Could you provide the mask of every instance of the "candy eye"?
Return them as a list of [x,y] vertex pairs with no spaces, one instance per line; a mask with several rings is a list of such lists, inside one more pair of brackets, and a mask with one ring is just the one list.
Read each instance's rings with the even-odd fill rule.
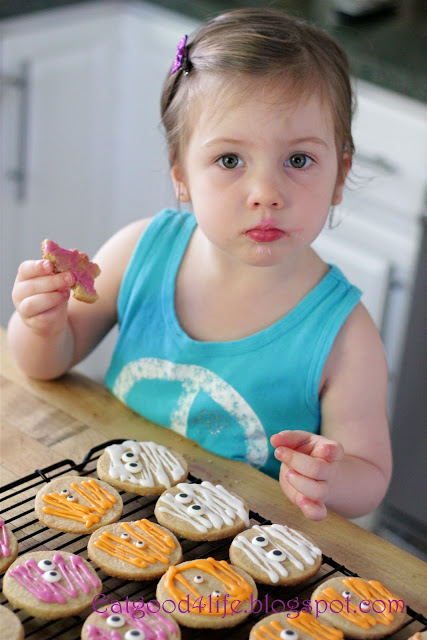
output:
[[67,496],[69,495],[69,490],[67,489],[63,489],[62,491],[61,489],[60,495]]
[[187,513],[191,514],[190,515],[195,514],[200,515],[204,513],[204,510],[202,506],[201,505],[193,504],[187,508]]
[[267,546],[268,542],[266,538],[263,536],[257,536],[251,540],[252,544],[262,547]]
[[120,537],[123,539],[127,539],[126,540],[130,538],[130,535],[129,534],[124,532],[125,533],[122,533]]
[[295,631],[288,629],[284,629],[280,634],[280,638],[283,640],[296,640],[298,639],[298,635]]
[[61,575],[58,571],[52,570],[54,571],[46,571],[42,576],[45,581],[51,583],[55,583],[61,580]]
[[125,465],[125,469],[130,472],[135,473],[136,473],[142,470],[143,466],[140,462],[133,461],[131,462],[127,462]]
[[136,629],[133,629],[129,630],[125,633],[124,640],[145,640],[146,636],[144,632]]
[[218,590],[214,590],[212,593],[212,596],[215,598],[219,598],[221,594],[222,593]]
[[200,584],[204,582],[204,578],[200,575],[196,575],[195,577],[194,575],[193,581],[198,584]]
[[52,570],[56,567],[55,563],[51,560],[47,559],[43,559],[38,562],[38,567],[43,571],[47,571]]
[[110,615],[107,619],[106,621],[108,625],[112,627],[117,628],[124,626],[126,623],[125,619],[122,615],[118,615],[117,614],[113,615]]
[[175,498],[176,500],[184,504],[191,502],[192,498],[186,493],[180,493],[175,496]]
[[135,544],[136,547],[140,548],[144,548],[145,546],[145,542],[141,541],[136,541]]
[[274,550],[270,550],[267,554],[267,557],[272,560],[281,561],[285,559],[286,558],[286,554],[282,551],[278,549],[272,549]]
[[351,592],[347,590],[346,590],[342,592],[342,596],[346,599],[350,598],[351,596]]
[[68,495],[66,499],[67,501],[72,502],[76,502],[77,500],[77,498],[76,497],[72,495]]
[[366,612],[370,610],[370,603],[365,601],[362,601],[359,606],[361,611],[362,611]]
[[134,462],[138,461],[138,455],[137,455],[130,451],[128,451],[122,455],[121,460],[126,463],[127,462]]

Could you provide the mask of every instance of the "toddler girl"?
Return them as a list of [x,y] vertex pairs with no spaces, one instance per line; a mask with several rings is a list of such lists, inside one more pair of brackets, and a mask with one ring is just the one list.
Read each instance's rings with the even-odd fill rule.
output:
[[350,518],[372,511],[383,497],[390,479],[391,459],[386,409],[387,370],[380,337],[360,298],[360,291],[349,283],[337,267],[325,264],[310,246],[325,224],[331,207],[341,201],[345,178],[351,166],[353,147],[351,132],[352,99],[346,56],[328,34],[275,10],[251,9],[226,12],[181,40],[161,97],[162,120],[167,138],[172,178],[179,203],[191,203],[193,213],[168,209],[151,219],[142,219],[122,229],[101,248],[94,259],[102,269],[96,284],[100,301],[88,306],[67,298],[74,278],[70,273],[54,274],[50,261],[25,261],[20,267],[12,294],[16,309],[9,326],[9,342],[17,361],[28,375],[46,379],[60,376],[87,355],[117,321],[121,330],[105,382],[114,394],[140,414],[195,440],[212,452],[249,463],[279,479],[284,492],[309,519],[324,519],[327,506]]

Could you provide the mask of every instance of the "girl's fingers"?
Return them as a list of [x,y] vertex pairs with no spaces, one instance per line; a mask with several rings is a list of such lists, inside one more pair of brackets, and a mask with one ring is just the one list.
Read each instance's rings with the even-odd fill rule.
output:
[[20,305],[27,299],[40,294],[46,294],[70,287],[74,284],[74,275],[70,272],[65,272],[44,276],[36,277],[22,281],[16,283],[13,294],[13,298],[15,306]]
[[316,480],[325,481],[329,479],[330,473],[330,463],[320,458],[316,458],[282,446],[276,449],[274,453],[275,457],[290,468],[302,475]]
[[28,260],[21,263],[18,269],[17,281],[20,282],[37,277],[53,273],[53,265],[51,261],[43,259],[41,260]]
[[327,510],[324,504],[313,501],[303,496],[300,502],[299,507],[307,519],[315,521],[319,521],[324,519],[327,514]]
[[60,305],[65,301],[67,301],[70,295],[70,290],[66,288],[48,293],[37,294],[24,299],[19,306],[19,313],[24,320],[27,320],[51,310]]
[[272,436],[270,442],[275,448],[283,446],[314,457],[318,457],[331,462],[340,460],[344,456],[344,451],[341,445],[337,442],[326,438],[320,435],[312,434],[308,432],[298,430],[296,431],[283,431]]
[[293,469],[288,469],[285,473],[284,477],[293,488],[298,492],[311,500],[316,501],[316,502],[325,500],[327,496],[329,488],[326,481],[314,480],[300,474]]
[[305,431],[299,430],[292,431],[288,430],[283,431],[273,435],[270,440],[273,447],[284,446],[294,449],[300,449],[305,453],[309,453],[313,447],[313,442],[314,434]]
[[313,500],[301,493],[293,486],[290,483],[286,477],[288,469],[285,464],[282,464],[279,481],[283,491],[290,501],[298,507],[308,519],[319,521],[325,518],[327,514],[327,510],[323,502]]

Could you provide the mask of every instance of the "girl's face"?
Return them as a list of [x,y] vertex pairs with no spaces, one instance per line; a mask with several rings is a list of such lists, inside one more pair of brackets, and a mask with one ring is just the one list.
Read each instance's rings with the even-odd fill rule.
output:
[[[254,266],[286,265],[299,257],[318,235],[326,222],[331,205],[341,202],[343,179],[338,179],[338,163],[334,128],[330,111],[317,95],[303,96],[297,101],[286,102],[286,95],[278,97],[278,92],[268,92],[260,84],[260,90],[241,100],[221,102],[212,90],[205,94],[198,105],[197,115],[186,146],[182,164],[172,167],[172,176],[181,201],[191,201],[200,231],[218,257],[224,260],[235,260]],[[342,175],[346,175],[350,166],[350,157],[344,157]]]

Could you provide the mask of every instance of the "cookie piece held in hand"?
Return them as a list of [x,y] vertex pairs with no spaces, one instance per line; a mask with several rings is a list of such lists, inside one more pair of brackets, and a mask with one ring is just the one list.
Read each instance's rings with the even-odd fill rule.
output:
[[274,586],[279,585],[288,586],[298,584],[308,579],[317,573],[322,563],[322,552],[309,538],[285,525],[274,524],[272,525],[256,525],[235,537],[230,547],[229,553],[231,562],[240,567],[250,574],[256,582]]
[[73,291],[73,296],[78,300],[88,303],[93,303],[98,299],[98,295],[94,287],[94,279],[101,274],[100,268],[95,262],[90,262],[87,254],[78,251],[77,249],[69,250],[62,248],[52,240],[46,239],[41,244],[43,258],[49,260],[53,263],[55,273],[71,271],[76,281],[72,287]]
[[119,520],[123,510],[123,501],[117,491],[106,483],[91,477],[75,476],[62,476],[53,480],[39,490],[35,502],[35,511],[40,521],[51,529],[76,534],[89,534],[103,526]]
[[79,556],[64,551],[58,552],[45,550],[36,552],[30,552],[19,557],[9,568],[5,575],[3,582],[3,592],[13,606],[24,609],[33,616],[51,620],[71,616],[81,612],[91,604],[94,597],[102,591],[102,584],[95,572],[85,560]]
[[357,577],[341,577],[330,579],[319,585],[312,595],[311,602],[312,613],[322,622],[341,630],[346,638],[363,639],[377,639],[396,632],[403,624],[406,617],[405,605],[404,601],[392,593],[377,580],[367,580]]

